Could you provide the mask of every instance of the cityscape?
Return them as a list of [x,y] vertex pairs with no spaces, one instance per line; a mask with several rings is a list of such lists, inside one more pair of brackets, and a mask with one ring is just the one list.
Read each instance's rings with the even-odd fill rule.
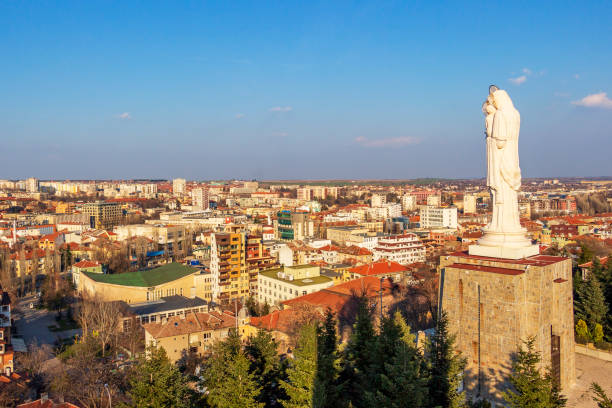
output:
[[348,4],[300,3],[156,4],[26,4],[0,1],[0,46],[7,58],[0,87],[15,99],[0,110],[3,158],[0,162],[0,407],[36,408],[170,407],[251,408],[557,408],[612,408],[612,234],[611,98],[612,28],[612,8],[606,3],[489,6],[379,3]]

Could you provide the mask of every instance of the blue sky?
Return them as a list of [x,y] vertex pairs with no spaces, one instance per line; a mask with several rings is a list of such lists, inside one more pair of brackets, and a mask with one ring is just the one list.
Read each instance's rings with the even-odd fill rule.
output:
[[581,176],[612,176],[612,2],[419,2],[241,1],[211,2],[67,2],[0,1],[0,137],[1,143],[0,178],[164,178],[215,179],[356,178],[484,177],[485,168],[482,103],[492,82],[508,91],[522,115],[521,164],[524,177]]

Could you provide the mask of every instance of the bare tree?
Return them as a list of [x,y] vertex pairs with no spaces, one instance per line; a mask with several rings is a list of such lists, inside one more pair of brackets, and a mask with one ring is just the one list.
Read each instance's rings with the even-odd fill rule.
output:
[[119,322],[120,308],[118,302],[104,302],[98,297],[86,297],[82,298],[77,316],[77,320],[82,329],[84,339],[94,338],[98,340],[102,348],[102,355],[104,356],[108,345],[110,345],[117,335]]
[[23,245],[22,245],[19,251],[19,291],[22,296],[25,294],[25,278],[27,267],[27,263],[25,253],[25,249]]

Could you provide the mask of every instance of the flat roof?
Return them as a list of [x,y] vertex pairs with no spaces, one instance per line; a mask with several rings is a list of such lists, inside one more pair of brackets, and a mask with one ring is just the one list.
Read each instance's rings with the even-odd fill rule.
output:
[[[291,280],[278,277],[278,272],[285,272],[285,269],[281,267],[265,271],[261,271],[260,274],[266,277],[298,286],[305,286],[325,283],[334,281],[333,279],[325,276],[319,276],[301,279],[297,279]],[[307,265],[313,267],[313,266]]]
[[124,286],[141,287],[150,287],[173,281],[184,277],[199,271],[198,269],[178,263],[171,263],[149,270],[143,270],[118,274],[103,274],[87,272],[82,272],[89,278],[97,282]]
[[488,272],[505,275],[509,275],[514,276],[524,274],[523,270],[485,266],[470,264],[453,263],[453,264],[446,266],[446,268],[452,268],[484,272]]
[[518,259],[509,259],[501,258],[489,257],[474,255],[469,255],[469,252],[458,251],[449,255],[456,256],[474,259],[483,260],[506,263],[525,265],[538,266],[545,266],[553,264],[567,260],[568,258],[555,256],[543,255],[534,255],[526,258]]
[[159,300],[135,304],[130,304],[129,306],[132,312],[138,315],[146,315],[180,309],[184,309],[207,306],[207,302],[199,297],[189,298],[178,295],[159,298]]

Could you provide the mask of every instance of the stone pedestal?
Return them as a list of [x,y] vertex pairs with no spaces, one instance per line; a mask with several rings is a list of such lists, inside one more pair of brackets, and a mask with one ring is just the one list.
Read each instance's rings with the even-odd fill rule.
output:
[[526,231],[522,230],[515,232],[501,232],[489,231],[485,229],[483,237],[474,245],[470,245],[469,250],[470,255],[510,259],[520,259],[539,254],[539,246],[532,244],[530,240],[526,237]]
[[[502,392],[509,387],[508,380],[511,370],[512,359],[522,342],[532,335],[536,338],[536,350],[542,354],[542,368],[552,367],[553,376],[565,392],[575,382],[571,259],[541,255],[536,255],[516,260],[474,255],[470,247],[470,253],[460,252],[441,258],[440,293],[440,308],[448,314],[450,332],[456,334],[456,347],[468,361],[464,377],[464,386],[470,398],[485,398],[496,404],[503,403]],[[516,254],[527,250],[518,248]]]

